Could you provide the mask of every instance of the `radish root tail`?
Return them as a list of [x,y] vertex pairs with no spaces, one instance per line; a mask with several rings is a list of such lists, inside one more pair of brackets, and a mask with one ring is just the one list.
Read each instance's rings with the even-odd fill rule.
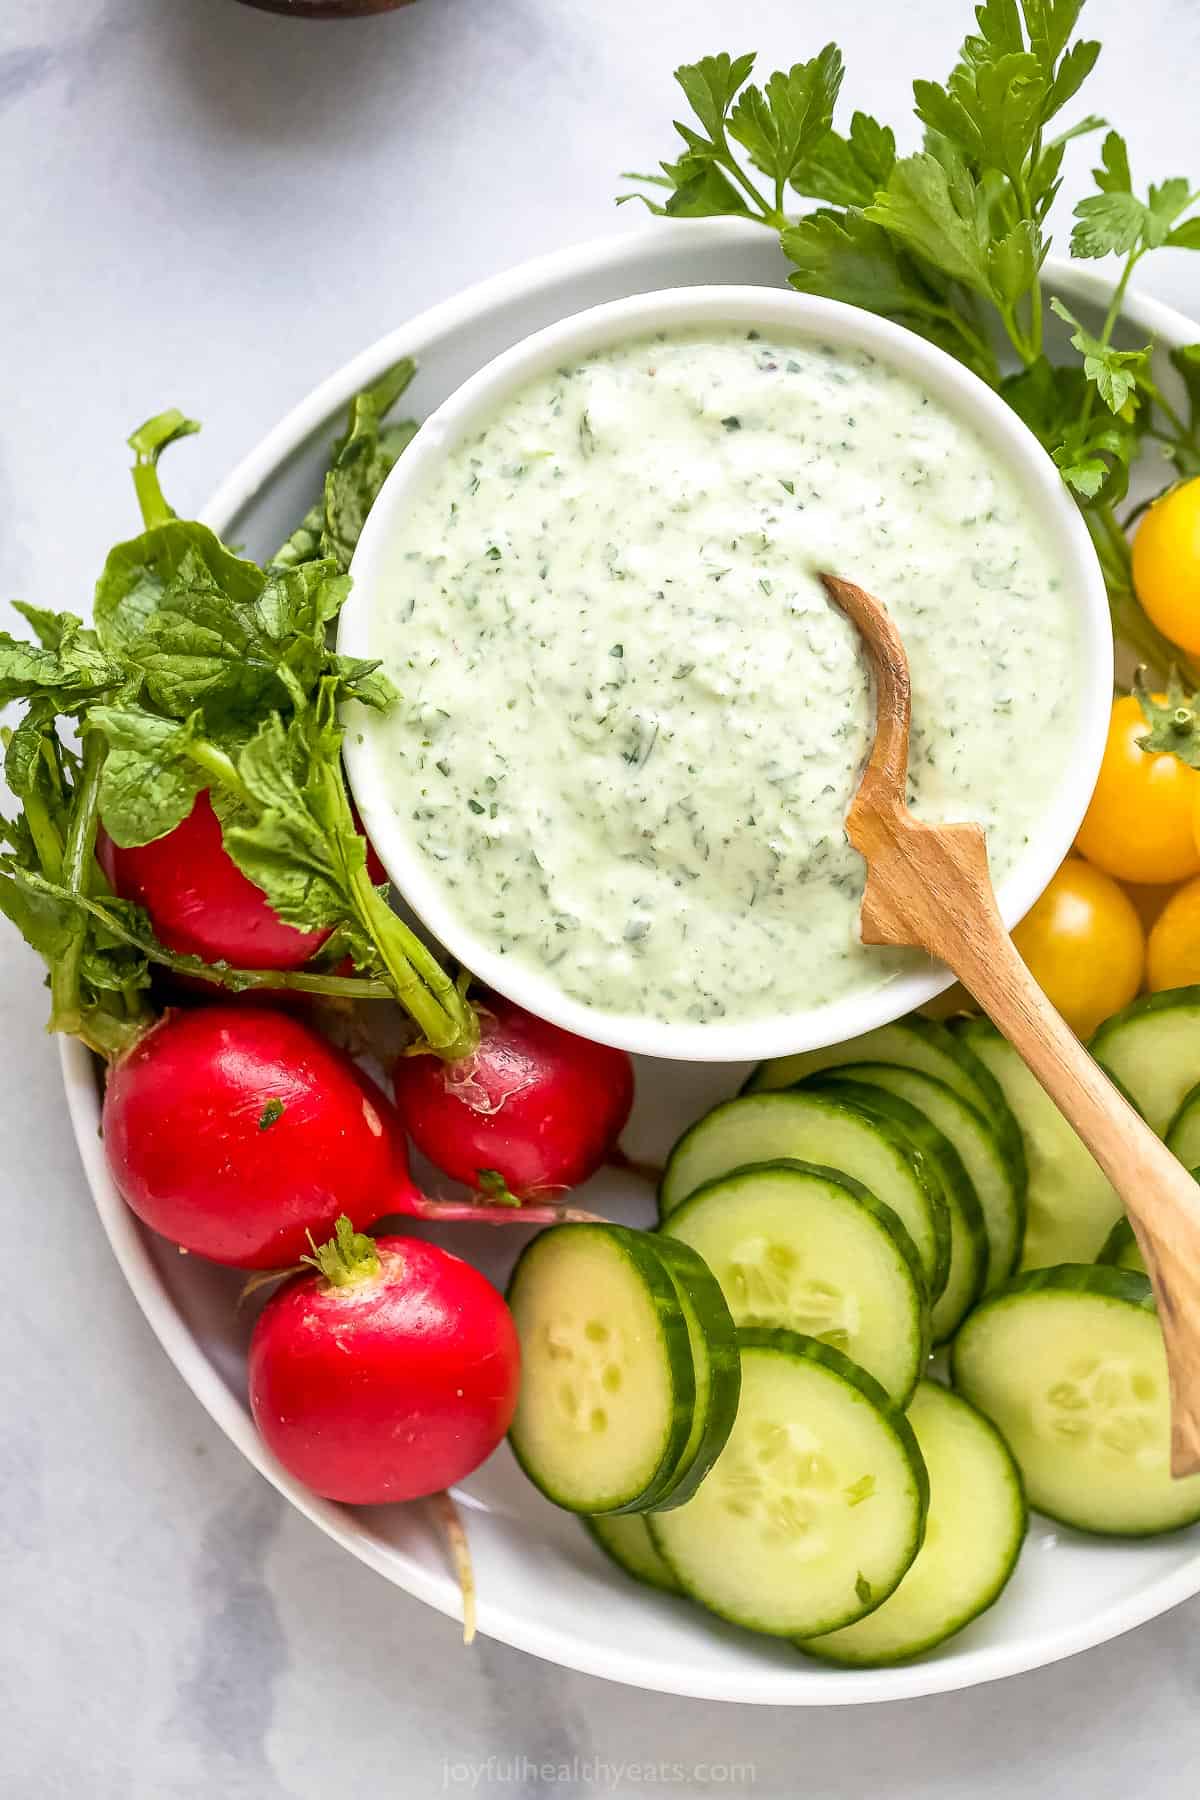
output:
[[463,1642],[467,1647],[472,1643],[476,1634],[476,1588],[468,1538],[459,1509],[448,1491],[444,1490],[432,1496],[460,1588],[463,1607]]

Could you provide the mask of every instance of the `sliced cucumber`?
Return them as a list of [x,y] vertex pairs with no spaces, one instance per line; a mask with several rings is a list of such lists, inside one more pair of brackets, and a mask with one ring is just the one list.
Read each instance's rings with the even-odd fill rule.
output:
[[1146,1270],[1136,1238],[1128,1219],[1122,1217],[1114,1225],[1096,1260],[1098,1264],[1133,1270],[1145,1275]]
[[842,1174],[799,1162],[774,1162],[736,1171],[698,1188],[659,1228],[664,1245],[677,1238],[697,1251],[718,1280],[738,1326],[786,1327],[837,1347],[872,1374],[898,1405],[905,1406],[914,1390],[928,1352],[928,1325],[923,1270],[910,1236],[894,1213],[859,1183]]
[[659,1217],[665,1219],[689,1194],[708,1181],[751,1164],[787,1159],[839,1170],[863,1185],[897,1215],[913,1240],[931,1284],[943,1270],[945,1225],[940,1212],[943,1202],[937,1184],[901,1132],[884,1121],[868,1118],[849,1106],[817,1094],[790,1092],[746,1095],[720,1105],[696,1123],[678,1142],[667,1161],[659,1191]]
[[851,1666],[879,1666],[910,1658],[948,1639],[995,1602],[1014,1570],[1027,1529],[1027,1511],[1019,1471],[1003,1439],[981,1412],[937,1382],[923,1380],[906,1412],[929,1472],[930,1500],[923,1547],[899,1586],[881,1606],[855,1624],[797,1646],[818,1659]]
[[1140,1110],[1154,1131],[1164,1135],[1185,1098],[1200,1079],[1200,986],[1191,986],[1143,996],[1101,1025],[1089,1044],[1094,1056]]
[[839,1070],[810,1078],[806,1086],[848,1103],[870,1117],[886,1121],[902,1132],[939,1188],[944,1206],[947,1257],[945,1283],[931,1305],[931,1331],[935,1345],[948,1340],[981,1293],[986,1273],[988,1249],[983,1216],[977,1195],[956,1150],[919,1109],[881,1088],[845,1079]]
[[987,1019],[970,1018],[957,1022],[954,1029],[1000,1083],[1024,1135],[1028,1178],[1026,1226],[1020,1266],[1022,1270],[1092,1260],[1121,1211],[1121,1201],[1094,1159],[1011,1045]]
[[941,1080],[962,1098],[988,1116],[1018,1175],[1022,1179],[1023,1151],[1021,1135],[1002,1090],[987,1067],[980,1063],[970,1048],[941,1023],[913,1015],[838,1045],[760,1063],[750,1076],[742,1092],[762,1091],[790,1087],[817,1071],[861,1062],[893,1062]]
[[810,1636],[846,1625],[879,1605],[898,1584],[921,1546],[928,1500],[927,1475],[910,1425],[873,1379],[833,1347],[788,1331],[741,1331],[742,1396],[734,1432],[706,1482],[687,1506],[649,1518],[650,1535],[686,1593],[722,1617],[761,1632],[782,1636]]
[[952,1350],[953,1384],[994,1421],[1018,1460],[1031,1506],[1066,1524],[1090,1533],[1126,1536],[1157,1535],[1200,1519],[1200,1476],[1171,1479],[1168,1376],[1164,1348],[1147,1278],[1125,1269],[1095,1265],[1066,1265],[1023,1275],[982,1305],[965,1321]]
[[639,1510],[656,1503],[668,1489],[693,1426],[695,1382],[688,1327],[674,1283],[644,1234],[607,1224],[565,1224],[541,1232],[522,1252],[509,1283],[508,1300],[521,1344],[522,1381],[509,1441],[524,1471],[549,1499],[569,1510],[591,1514]]
[[584,1517],[581,1521],[593,1539],[609,1558],[637,1581],[667,1592],[679,1593],[680,1589],[669,1567],[654,1547],[644,1516],[637,1514],[614,1514],[595,1517]]
[[891,1063],[865,1063],[846,1066],[845,1078],[884,1089],[916,1107],[953,1145],[973,1185],[984,1219],[989,1247],[984,1292],[997,1287],[1009,1276],[1019,1257],[1024,1224],[1024,1193],[1017,1173],[1010,1164],[987,1117],[935,1077]]
[[1166,1142],[1169,1149],[1190,1169],[1200,1165],[1200,1083],[1187,1093],[1174,1114],[1166,1133]]
[[740,1387],[740,1362],[735,1324],[718,1281],[701,1256],[690,1244],[656,1236],[649,1241],[674,1283],[688,1329],[692,1353],[695,1384],[695,1403],[692,1428],[666,1491],[656,1504],[660,1507],[675,1506],[687,1500],[705,1478],[727,1440],[736,1417]]

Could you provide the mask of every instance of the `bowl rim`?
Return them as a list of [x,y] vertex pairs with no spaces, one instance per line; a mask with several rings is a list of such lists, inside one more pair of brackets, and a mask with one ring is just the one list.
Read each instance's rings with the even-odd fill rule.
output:
[[[811,1667],[784,1672],[765,1667],[757,1680],[702,1679],[635,1655],[608,1657],[575,1639],[563,1643],[538,1620],[479,1596],[480,1634],[581,1673],[645,1689],[717,1701],[795,1706],[874,1704],[960,1690],[1037,1669],[1097,1646],[1162,1614],[1200,1591],[1200,1548],[1182,1565],[1161,1573],[1091,1616],[1051,1634],[979,1648],[943,1659],[876,1670],[845,1671],[834,1687],[813,1691]],[[434,1570],[394,1546],[384,1555],[377,1537],[350,1510],[316,1498],[286,1474],[258,1438],[246,1408],[224,1380],[183,1316],[148,1248],[149,1235],[125,1205],[108,1174],[100,1137],[100,1095],[97,1060],[79,1039],[61,1037],[57,1045],[68,1112],[93,1201],[117,1264],[154,1336],[192,1393],[230,1442],[298,1511],[362,1563],[448,1618],[462,1620],[461,1598],[451,1572]],[[226,536],[259,493],[318,433],[331,427],[353,396],[403,355],[419,356],[428,345],[489,309],[515,304],[558,281],[625,266],[633,270],[651,245],[707,240],[714,250],[739,251],[761,242],[761,227],[743,221],[717,219],[660,222],[561,248],[486,278],[393,327],[320,381],[242,457],[217,486],[197,516],[212,529]],[[1172,347],[1200,338],[1200,325],[1166,303],[1135,291],[1125,294],[1122,318]],[[1051,257],[1042,278],[1063,293],[1104,309],[1115,285],[1098,273]]]
[[[1010,930],[1041,894],[1072,844],[1093,790],[1106,740],[1113,680],[1112,627],[1100,565],[1083,519],[1038,440],[994,390],[939,348],[888,320],[834,300],[756,285],[658,289],[589,307],[528,335],[477,369],[428,416],[386,481],[368,517],[351,564],[352,591],[339,621],[338,649],[348,656],[370,658],[377,599],[394,581],[393,545],[407,505],[438,473],[448,454],[473,435],[521,389],[562,362],[655,334],[726,325],[746,326],[869,353],[921,383],[944,408],[969,425],[1017,480],[1025,503],[1037,514],[1050,553],[1058,555],[1079,626],[1079,722],[1073,750],[1016,865],[997,891],[1001,915]],[[390,801],[397,769],[382,753],[387,728],[381,716],[354,704],[345,709],[345,758],[351,786],[368,835],[398,892],[435,939],[484,985],[564,1029],[623,1049],[676,1061],[727,1062],[786,1055],[848,1040],[903,1016],[951,984],[951,973],[938,963],[809,1009],[725,1024],[666,1021],[600,1010],[563,992],[550,974],[503,955],[456,914],[428,863],[408,840]]]

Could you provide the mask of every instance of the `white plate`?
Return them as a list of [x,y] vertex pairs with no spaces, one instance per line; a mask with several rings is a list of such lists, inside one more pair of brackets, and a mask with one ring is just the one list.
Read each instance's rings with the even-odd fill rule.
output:
[[[603,1557],[573,1518],[550,1506],[529,1486],[504,1446],[462,1489],[477,1574],[481,1632],[568,1667],[649,1689],[729,1701],[800,1705],[854,1704],[955,1689],[1037,1667],[1113,1637],[1200,1591],[1200,1533],[1142,1543],[1099,1543],[1035,1521],[1014,1580],[998,1605],[943,1649],[912,1665],[874,1672],[816,1668],[789,1648],[724,1627],[687,1604],[626,1581]],[[664,223],[538,259],[426,312],[359,355],[314,391],[233,472],[204,510],[206,522],[264,554],[285,536],[312,499],[332,423],[352,393],[405,353],[416,357],[420,370],[409,396],[415,414],[425,414],[485,360],[536,328],[598,302],[652,289],[715,282],[782,284],[785,266],[769,233],[737,222]],[[63,1041],[62,1064],[72,1122],[97,1207],[119,1264],[160,1343],[201,1403],[252,1464],[331,1537],[398,1586],[447,1614],[460,1616],[460,1599],[425,1506],[351,1510],[315,1499],[281,1470],[258,1442],[245,1402],[243,1356],[251,1318],[234,1307],[238,1277],[175,1251],[139,1226],[110,1183],[100,1146],[97,1068],[80,1043]],[[639,1154],[661,1154],[679,1128],[735,1086],[740,1068],[642,1062],[631,1144]],[[1131,325],[1168,346],[1200,339],[1200,328],[1162,304],[1131,297],[1124,310]],[[458,1232],[454,1245],[501,1281],[524,1231],[477,1228]],[[649,1221],[649,1194],[608,1176],[590,1185],[591,1203],[633,1222]],[[1106,304],[1110,289],[1098,278],[1067,265],[1050,265],[1047,284],[1085,310]]]

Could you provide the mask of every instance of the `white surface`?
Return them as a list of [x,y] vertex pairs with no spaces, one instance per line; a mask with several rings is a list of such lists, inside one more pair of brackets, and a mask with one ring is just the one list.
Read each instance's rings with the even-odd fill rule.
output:
[[[1193,1673],[1196,1602],[1090,1656],[994,1688],[854,1714],[795,1714],[678,1703],[572,1676],[487,1644],[465,1659],[453,1629],[330,1547],[247,1469],[186,1394],[137,1314],[92,1216],[64,1114],[37,974],[8,939],[0,939],[0,989],[14,1062],[2,1093],[10,1273],[2,1343],[0,1686],[10,1724],[0,1745],[0,1790],[24,1796],[413,1796],[460,1790],[537,1795],[717,1791],[844,1796],[1191,1796],[1200,1734]],[[211,421],[173,491],[188,506],[349,345],[367,342],[405,313],[523,255],[611,226],[612,170],[665,151],[672,63],[725,41],[719,0],[645,6],[510,0],[502,27],[484,0],[428,0],[391,20],[322,29],[242,13],[222,0],[8,0],[0,28],[0,156],[26,178],[6,184],[4,281],[0,286],[7,402],[0,424],[6,590],[81,598],[129,503],[119,438],[141,416],[176,399]],[[1196,172],[1192,88],[1200,22],[1187,0],[1149,0],[1136,10],[1094,0],[1088,14],[1109,45],[1089,102],[1120,117],[1146,173]],[[898,72],[945,65],[964,23],[959,0],[924,0],[919,19],[883,0],[846,1],[836,11],[856,101],[899,113]],[[740,36],[789,61],[826,33],[799,26],[792,0],[771,0],[739,15]],[[1156,290],[1196,310],[1196,266],[1181,253],[1153,264]],[[734,1781],[702,1764],[755,1764]]]
[[[390,546],[409,503],[451,450],[481,430],[502,403],[564,360],[591,354],[647,332],[712,324],[759,325],[874,354],[919,382],[951,416],[970,419],[990,456],[1010,470],[1064,572],[1081,648],[1079,727],[1071,766],[1054,790],[1047,787],[1036,832],[997,897],[1007,926],[1015,926],[1046,886],[1074,841],[1095,783],[1108,731],[1113,678],[1112,636],[1103,577],[1085,524],[1041,447],[1008,406],[960,364],[908,331],[864,311],[808,295],[744,285],[747,252],[763,235],[753,225],[711,228],[686,222],[675,237],[713,242],[710,284],[702,294],[688,288],[640,292],[581,311],[540,329],[491,361],[448,397],[422,427],[373,508],[351,564],[354,585],[340,621],[338,646],[347,655],[371,656],[372,624],[395,573]],[[519,967],[461,922],[440,881],[398,822],[388,761],[389,745],[378,715],[358,708],[358,726],[346,736],[346,761],[365,828],[397,888],[437,939],[482,982],[567,1030],[644,1055],[700,1061],[759,1060],[845,1042],[920,1006],[950,984],[950,973],[935,966],[788,1016],[702,1025],[599,1012],[564,992],[544,970]],[[662,221],[630,234],[625,243],[666,242]]]

